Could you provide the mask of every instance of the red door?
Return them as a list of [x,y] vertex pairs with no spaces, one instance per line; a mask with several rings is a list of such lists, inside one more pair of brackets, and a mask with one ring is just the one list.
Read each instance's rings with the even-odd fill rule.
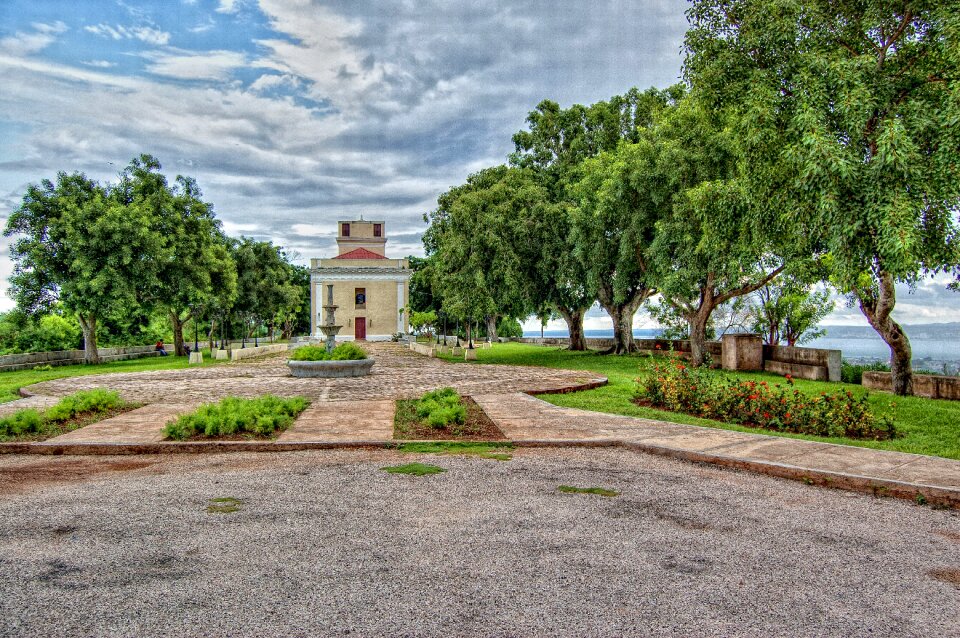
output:
[[366,319],[362,317],[355,318],[355,339],[360,340],[364,340],[366,337]]

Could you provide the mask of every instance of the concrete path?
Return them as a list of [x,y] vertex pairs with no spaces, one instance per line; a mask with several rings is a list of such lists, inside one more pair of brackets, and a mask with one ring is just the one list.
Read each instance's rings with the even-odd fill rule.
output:
[[630,448],[674,457],[735,467],[832,486],[904,496],[929,495],[950,500],[960,506],[960,461],[919,455],[686,425],[559,407],[522,393],[509,395],[493,394],[472,397],[511,441],[533,443],[618,443]]
[[59,402],[60,398],[55,396],[46,396],[36,395],[0,404],[0,418],[10,415],[19,410],[31,408],[41,410],[51,407]]
[[51,445],[84,443],[103,444],[132,444],[155,443],[163,440],[162,430],[165,425],[179,416],[195,409],[196,404],[151,404],[52,438],[36,445]]
[[278,442],[335,442],[388,441],[393,439],[393,431],[395,404],[391,399],[377,401],[346,401],[316,402],[301,414],[293,425],[278,437]]

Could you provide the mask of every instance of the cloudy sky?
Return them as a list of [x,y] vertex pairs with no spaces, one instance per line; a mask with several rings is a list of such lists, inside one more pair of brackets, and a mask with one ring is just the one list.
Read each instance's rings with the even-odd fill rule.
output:
[[[230,234],[269,239],[300,255],[302,261],[332,253],[336,219],[359,217],[386,219],[391,255],[421,254],[422,215],[436,204],[436,196],[480,168],[502,162],[512,149],[510,138],[541,99],[550,98],[564,105],[595,102],[633,87],[666,86],[679,79],[685,3],[679,0],[560,0],[520,2],[241,0],[42,0],[2,0],[0,14],[0,223],[17,207],[28,183],[76,169],[105,182],[143,151],[157,156],[169,176],[179,173],[195,176]],[[952,320],[960,313],[960,295],[946,296],[932,283],[898,305],[908,323]],[[0,275],[5,281],[11,270],[7,240],[0,244]],[[856,312],[841,307],[836,322],[862,323]],[[0,310],[13,304],[3,295]],[[638,327],[650,320],[638,315]]]

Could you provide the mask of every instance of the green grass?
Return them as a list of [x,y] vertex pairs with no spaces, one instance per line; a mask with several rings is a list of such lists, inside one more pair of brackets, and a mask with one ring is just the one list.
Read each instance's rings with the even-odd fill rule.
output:
[[[841,437],[826,437],[759,430],[636,405],[632,400],[635,388],[635,379],[650,368],[652,358],[642,355],[620,356],[604,355],[593,352],[571,352],[560,348],[515,343],[493,344],[492,349],[479,349],[477,361],[466,362],[452,356],[440,356],[446,360],[464,365],[502,364],[535,366],[589,371],[608,377],[609,384],[597,389],[574,393],[539,396],[544,400],[560,406],[708,427],[880,449],[943,457],[960,460],[960,401],[935,400],[918,397],[896,397],[890,393],[869,392],[869,403],[874,413],[891,415],[903,436],[886,441],[858,440]],[[868,392],[859,385],[797,380],[795,387],[811,395],[848,389],[857,397]],[[735,376],[774,384],[785,382],[781,376],[764,373],[729,373],[717,370],[714,374]]]
[[405,453],[442,454],[473,455],[486,459],[502,461],[510,460],[512,456],[505,452],[514,450],[514,444],[507,442],[502,443],[498,442],[486,443],[446,441],[430,442],[405,443],[398,446],[396,450]]
[[[0,372],[0,403],[11,401],[20,398],[18,389],[40,382],[78,376],[119,372],[134,372],[154,370],[180,369],[188,367],[188,357],[176,357],[171,355],[166,357],[149,357],[91,365],[80,364],[54,367],[49,370],[29,370]],[[211,360],[209,350],[204,350],[204,366],[216,365],[222,363]]]
[[618,496],[620,492],[604,488],[597,487],[583,488],[565,485],[560,485],[558,488],[559,491],[564,493],[591,494],[607,497],[613,497]]
[[333,351],[328,353],[325,346],[309,345],[299,347],[293,350],[289,356],[289,360],[300,361],[323,361],[362,360],[367,359],[367,355],[361,347],[352,342],[344,342],[334,347]]
[[446,471],[445,469],[434,465],[419,463],[411,463],[407,464],[380,468],[388,473],[399,474],[407,474],[417,476],[421,476],[441,473]]
[[209,503],[207,507],[207,512],[210,513],[225,514],[234,513],[240,509],[243,504],[243,500],[232,497],[209,498]]
[[272,437],[292,425],[297,416],[311,403],[302,397],[288,398],[280,398],[270,395],[266,395],[250,399],[234,397],[228,397],[217,403],[201,405],[195,412],[182,415],[175,421],[165,426],[163,432],[165,437],[176,440],[185,440],[193,437],[212,438],[237,436],[267,438]]

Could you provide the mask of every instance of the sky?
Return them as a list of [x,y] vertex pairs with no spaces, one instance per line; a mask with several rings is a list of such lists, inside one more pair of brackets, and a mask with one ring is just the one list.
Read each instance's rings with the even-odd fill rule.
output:
[[[181,173],[196,178],[228,234],[270,240],[296,255],[299,262],[333,254],[337,219],[385,219],[389,255],[422,254],[423,215],[435,207],[437,196],[481,168],[502,163],[513,149],[511,139],[540,100],[588,104],[637,87],[665,87],[680,80],[686,3],[679,0],[562,0],[515,2],[244,0],[83,0],[0,0],[0,224],[18,207],[28,184],[78,170],[104,183],[142,152],[157,156],[169,178]],[[912,295],[903,290],[896,315],[908,323],[960,320],[960,295],[943,292],[943,282],[927,281]],[[829,323],[866,324],[857,310],[839,304]],[[12,269],[7,238],[0,241],[0,276],[5,282]],[[594,311],[587,327],[609,327],[609,319]],[[651,327],[651,319],[640,312],[636,327]],[[13,306],[6,294],[0,297],[0,311]]]

